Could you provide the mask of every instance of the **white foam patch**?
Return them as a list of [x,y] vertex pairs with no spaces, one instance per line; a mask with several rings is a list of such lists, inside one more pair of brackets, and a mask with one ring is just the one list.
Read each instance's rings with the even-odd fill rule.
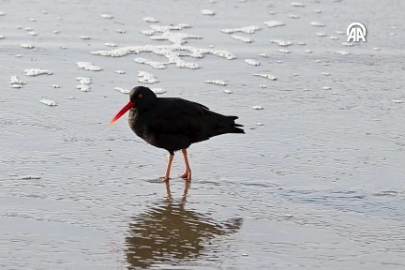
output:
[[87,77],[77,77],[76,80],[78,80],[80,84],[75,87],[83,92],[89,92],[91,88],[90,85],[92,81],[91,78]]
[[278,27],[286,25],[283,22],[274,20],[269,20],[271,21],[265,21],[264,24],[265,24],[270,28]]
[[160,33],[166,32],[172,30],[181,30],[187,28],[191,28],[191,26],[187,24],[181,23],[180,24],[174,25],[150,25],[151,28],[157,32],[162,32]]
[[125,74],[125,71],[121,70],[116,70],[115,73],[120,74]]
[[315,34],[319,37],[325,37],[326,35],[326,34],[322,32],[318,32]]
[[20,179],[23,180],[34,180],[41,179],[41,178],[40,176],[32,175],[23,175],[25,176],[21,176]]
[[18,76],[11,76],[10,81],[10,86],[13,88],[22,88],[26,83],[21,80]]
[[54,30],[53,33],[55,34],[59,34],[61,32],[58,30]]
[[116,32],[121,34],[125,34],[126,32],[126,30],[121,29],[117,29]]
[[338,37],[334,36],[333,36],[328,37],[332,40],[338,40]]
[[332,73],[325,72],[321,72],[321,75],[328,76],[332,75],[330,74]]
[[306,53],[313,53],[313,51],[309,49],[305,50]]
[[0,34],[0,39],[4,39],[5,37],[1,35]]
[[289,18],[294,19],[298,19],[301,17],[299,15],[291,14],[290,13]]
[[394,99],[390,101],[394,102],[392,103],[404,103],[405,101],[404,100]]
[[129,94],[130,90],[119,87],[116,87],[113,89],[123,94]]
[[60,88],[60,85],[54,85],[56,84],[50,86],[54,88],[56,89]]
[[81,85],[77,85],[76,88],[83,92],[90,92],[91,87],[89,85],[85,85],[79,84]]
[[[160,69],[165,68],[169,64],[173,64],[180,68],[196,69],[200,67],[194,63],[185,62],[182,57],[204,58],[205,54],[211,54],[228,59],[233,59],[236,57],[229,52],[220,50],[208,49],[202,49],[189,46],[182,46],[182,44],[186,42],[187,39],[200,39],[201,37],[184,33],[180,33],[172,30],[180,30],[191,27],[189,24],[180,24],[176,25],[150,25],[151,29],[150,31],[146,30],[142,31],[144,34],[151,35],[150,39],[157,40],[166,40],[171,41],[174,45],[150,45],[133,47],[129,47],[108,51],[96,51],[91,54],[97,55],[112,56],[117,57],[126,55],[131,53],[135,54],[142,53],[151,53],[162,56],[167,57],[167,62],[154,62],[141,58],[134,60],[143,64],[147,64]],[[160,35],[155,35],[156,32],[161,33]]]
[[163,32],[160,36],[151,36],[151,39],[156,40],[167,40],[173,43],[178,44],[182,44],[187,42],[186,39],[201,39],[201,37],[200,36],[192,35],[184,33],[178,33],[169,31],[165,31],[167,32]]
[[153,17],[144,17],[143,20],[148,23],[158,23],[159,21]]
[[27,69],[25,70],[24,71],[26,76],[31,76],[48,75],[52,75],[53,73],[52,71],[41,69]]
[[354,43],[346,42],[342,42],[341,45],[348,47],[350,47],[354,46]]
[[232,94],[232,91],[227,89],[222,91],[227,94]]
[[78,62],[76,63],[79,69],[82,69],[92,71],[101,71],[102,69],[101,67],[91,64],[93,63],[87,62]]
[[29,31],[28,34],[32,36],[37,36],[38,34],[34,31]]
[[236,34],[230,36],[235,39],[236,40],[237,40],[247,43],[252,43],[254,40],[248,37],[241,36],[239,35],[234,35]]
[[285,54],[289,54],[293,51],[291,51],[287,49],[279,49],[278,51]]
[[314,21],[310,23],[311,25],[312,26],[319,27],[323,27],[327,26],[323,23],[316,21]]
[[138,71],[138,82],[143,83],[151,84],[159,82],[154,76],[153,74],[143,71]]
[[274,43],[279,45],[280,46],[285,47],[293,45],[294,44],[290,41],[278,40],[270,40],[271,43]]
[[346,51],[336,51],[335,53],[342,55],[349,55],[350,53]]
[[226,29],[222,29],[221,32],[225,33],[230,34],[238,32],[240,32],[248,34],[253,34],[257,31],[262,29],[258,26],[251,25],[253,26],[246,26],[238,28]]
[[261,53],[258,55],[264,58],[269,58],[269,55],[264,53]]
[[324,90],[329,90],[333,89],[329,86],[325,86],[321,88]]
[[105,19],[112,19],[115,17],[110,14],[101,14],[100,16]]
[[206,80],[205,83],[210,84],[223,86],[227,86],[227,83],[225,81],[221,80]]
[[139,32],[147,36],[151,36],[155,34],[156,32],[155,30],[151,29],[147,30],[143,30]]
[[200,67],[197,64],[185,62],[178,53],[180,52],[189,52],[189,57],[198,58],[203,58],[206,54],[210,54],[215,55],[229,60],[237,58],[233,54],[227,51],[222,50],[208,49],[202,49],[189,46],[184,46],[177,44],[171,45],[151,45],[130,47],[126,47],[112,50],[108,51],[95,51],[90,53],[94,55],[116,57],[120,57],[125,56],[129,54],[152,53],[158,55],[166,57],[168,61],[168,64],[173,64],[179,68],[183,68],[196,69]]
[[151,61],[144,58],[135,58],[134,60],[136,63],[149,65],[150,66],[156,69],[166,69],[168,64],[168,63],[159,62],[155,61]]
[[35,47],[31,44],[21,44],[20,46],[23,48],[28,49],[32,49]]
[[115,43],[105,43],[104,45],[108,47],[116,47],[119,45]]
[[252,109],[257,110],[261,110],[265,109],[261,106],[255,105],[257,106],[252,106]]
[[209,9],[205,9],[201,10],[201,13],[204,15],[214,16],[215,14],[215,12]]
[[82,39],[85,40],[90,40],[90,37],[86,35],[83,35],[79,37]]
[[76,77],[76,80],[78,80],[80,84],[90,85],[92,82],[92,81],[90,77]]
[[250,65],[255,66],[259,66],[260,64],[259,62],[253,59],[245,59],[244,62]]
[[292,2],[290,5],[294,7],[306,7],[304,6],[306,5],[301,2]]
[[162,88],[151,88],[151,89],[154,93],[158,95],[163,94],[167,91],[166,90]]
[[7,14],[1,11],[0,12],[0,16],[3,16]]
[[269,74],[261,73],[256,73],[252,75],[256,76],[261,77],[274,81],[278,79],[274,76]]
[[57,104],[55,101],[47,99],[44,99],[39,101],[45,105],[53,107],[58,105]]

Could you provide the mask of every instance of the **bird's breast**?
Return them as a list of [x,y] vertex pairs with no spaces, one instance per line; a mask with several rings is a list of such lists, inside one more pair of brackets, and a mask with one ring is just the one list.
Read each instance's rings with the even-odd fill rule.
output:
[[128,122],[130,127],[135,134],[140,137],[143,138],[143,136],[145,129],[145,125],[142,120],[142,116],[141,118],[139,114],[136,109],[131,109],[129,113],[129,115]]
[[129,117],[128,119],[129,125],[130,127],[137,136],[145,140],[146,141],[148,141],[149,135],[149,119],[148,115],[145,115],[145,113],[140,113],[135,109],[131,109],[129,113]]

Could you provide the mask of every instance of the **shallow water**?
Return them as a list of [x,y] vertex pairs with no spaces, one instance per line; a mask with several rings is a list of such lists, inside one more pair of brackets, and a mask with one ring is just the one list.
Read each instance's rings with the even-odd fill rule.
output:
[[[165,1],[3,1],[0,7],[0,46],[2,52],[0,106],[0,269],[363,269],[403,269],[405,265],[405,196],[404,135],[405,97],[403,85],[404,2],[392,1],[389,5],[379,1],[302,1],[303,6],[283,1]],[[178,96],[200,102],[221,113],[240,116],[239,122],[245,125],[246,135],[225,135],[194,146],[189,150],[194,179],[189,186],[175,176],[167,186],[155,178],[164,172],[167,153],[146,144],[134,135],[124,119],[109,127],[107,122],[127,101],[127,96],[114,89],[129,89],[138,84],[139,72],[148,72],[159,81],[150,86],[167,90],[161,96]],[[90,53],[147,45],[167,47],[182,41],[192,49],[173,50],[180,56],[175,59],[148,52],[117,57],[109,57]],[[367,42],[347,47],[345,30],[352,21],[361,21],[368,29]],[[190,27],[170,31],[169,39],[160,40],[161,32],[147,36],[140,31],[187,23]],[[256,25],[261,30],[235,33],[253,41],[248,43],[232,38],[233,32],[220,31]],[[176,155],[172,176],[181,175],[183,168],[181,155]],[[24,71],[30,69],[52,71],[51,75],[26,76]],[[78,69],[77,62],[86,62],[103,69],[99,71]],[[164,69],[136,62],[135,57],[164,64]],[[213,50],[225,51],[237,57],[232,59],[208,53]],[[19,76],[21,88],[11,88],[11,76]],[[270,28],[264,22],[281,21],[284,25]],[[261,63],[257,66],[245,64],[247,58]],[[41,100],[54,101],[58,106],[46,106]],[[205,16],[201,10],[212,10],[214,15]],[[276,79],[264,78],[253,74],[268,74]],[[222,81],[226,86],[205,82]],[[202,39],[184,38],[196,35]],[[84,84],[79,77],[89,78]]]

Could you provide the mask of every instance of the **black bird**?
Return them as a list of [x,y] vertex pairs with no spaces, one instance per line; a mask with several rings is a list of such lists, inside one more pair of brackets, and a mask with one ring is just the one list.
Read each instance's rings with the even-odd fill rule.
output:
[[166,149],[169,153],[169,157],[166,172],[161,178],[165,181],[169,180],[171,167],[174,156],[174,151],[181,150],[185,160],[186,171],[181,177],[186,180],[191,180],[191,171],[187,154],[187,148],[193,143],[204,141],[219,135],[229,133],[244,133],[242,126],[233,122],[239,117],[235,116],[227,116],[210,111],[208,108],[201,104],[180,98],[158,98],[153,91],[146,87],[142,86],[137,86],[130,91],[129,96],[130,101],[120,110],[110,122],[111,125],[129,110],[129,125],[136,135],[140,137],[150,144],[157,147]]

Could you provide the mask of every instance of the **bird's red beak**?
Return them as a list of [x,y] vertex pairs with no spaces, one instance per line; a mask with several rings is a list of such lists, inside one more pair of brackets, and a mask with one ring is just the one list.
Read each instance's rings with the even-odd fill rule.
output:
[[135,103],[131,101],[129,101],[114,117],[110,122],[110,125],[113,124],[123,115],[130,109],[134,107]]

